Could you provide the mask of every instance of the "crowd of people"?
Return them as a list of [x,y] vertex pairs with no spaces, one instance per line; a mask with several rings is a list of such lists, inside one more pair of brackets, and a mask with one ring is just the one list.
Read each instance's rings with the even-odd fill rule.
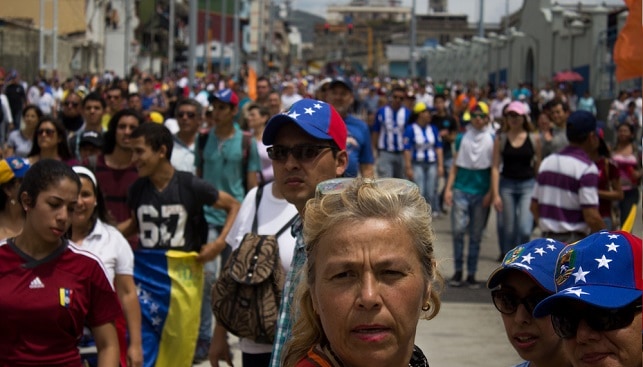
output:
[[[185,365],[206,360],[232,362],[226,329],[212,317],[210,291],[221,269],[256,219],[259,234],[272,234],[296,217],[290,231],[278,232],[279,253],[286,277],[280,302],[274,344],[241,339],[244,366],[332,366],[353,365],[428,366],[427,357],[413,344],[417,319],[434,317],[440,309],[439,292],[445,282],[436,268],[432,222],[450,214],[454,271],[446,282],[451,287],[481,288],[476,272],[481,243],[492,206],[496,210],[500,268],[487,281],[513,347],[532,366],[579,366],[603,351],[593,351],[580,332],[633,334],[640,325],[641,275],[641,240],[624,232],[615,232],[640,202],[641,170],[641,94],[635,90],[614,100],[606,122],[598,121],[596,105],[588,93],[577,99],[566,85],[536,90],[525,83],[514,90],[423,80],[368,79],[357,76],[269,76],[239,83],[209,75],[191,85],[184,73],[160,79],[143,73],[124,80],[109,73],[99,77],[43,80],[25,86],[16,72],[2,73],[1,117],[0,212],[0,279],[17,284],[28,305],[10,296],[17,288],[1,287],[0,310],[21,315],[0,328],[0,364],[41,363],[56,366],[77,358],[76,343],[86,325],[96,341],[98,365],[148,366]],[[633,273],[598,274],[621,254]],[[628,339],[621,366],[641,365]],[[29,321],[29,314],[56,307],[75,310],[68,317],[59,310]],[[44,306],[35,305],[45,288],[56,290],[55,299]],[[606,286],[627,288],[612,302]],[[171,312],[184,302],[194,313]],[[32,326],[28,333],[17,335],[21,321]],[[62,335],[58,344],[49,343],[43,336]],[[49,329],[38,325],[49,317],[56,321]],[[387,251],[391,242],[398,244],[395,252]],[[530,242],[537,226],[540,238]],[[19,339],[22,348],[8,350]],[[180,335],[166,330],[178,326]],[[182,353],[170,352],[180,344]],[[74,270],[71,260],[83,265]]]

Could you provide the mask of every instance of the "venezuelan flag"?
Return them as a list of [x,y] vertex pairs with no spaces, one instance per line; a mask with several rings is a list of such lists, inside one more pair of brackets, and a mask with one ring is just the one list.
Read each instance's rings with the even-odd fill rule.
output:
[[141,307],[144,367],[173,367],[192,366],[200,322],[200,315],[203,286],[203,266],[196,261],[197,252],[188,252],[139,249],[135,251],[135,260],[134,275]]

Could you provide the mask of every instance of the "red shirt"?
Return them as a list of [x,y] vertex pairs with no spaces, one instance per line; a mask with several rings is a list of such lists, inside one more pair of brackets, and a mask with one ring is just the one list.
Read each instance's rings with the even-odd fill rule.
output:
[[99,260],[93,255],[70,244],[62,246],[46,258],[36,261],[5,240],[0,242],[0,314],[2,318],[0,325],[0,367],[41,366],[59,367],[64,366],[81,367],[77,343],[83,331],[83,326],[93,327],[112,322],[122,313],[116,294],[108,281],[104,270]]

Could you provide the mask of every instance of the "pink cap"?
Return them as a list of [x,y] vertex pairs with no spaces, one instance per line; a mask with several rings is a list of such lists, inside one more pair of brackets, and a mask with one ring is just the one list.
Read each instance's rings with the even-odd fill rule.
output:
[[512,101],[508,106],[506,110],[506,113],[512,112],[516,113],[520,115],[525,115],[526,111],[525,112],[525,107],[523,103],[519,101]]

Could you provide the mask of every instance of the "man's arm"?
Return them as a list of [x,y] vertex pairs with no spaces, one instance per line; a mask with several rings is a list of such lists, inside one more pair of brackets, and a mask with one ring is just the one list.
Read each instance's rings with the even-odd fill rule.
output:
[[123,236],[127,238],[137,233],[138,229],[138,227],[137,223],[135,219],[135,214],[132,210],[130,217],[124,221],[119,223],[117,226],[117,228],[121,233]]
[[592,233],[593,233],[605,228],[605,224],[601,217],[597,207],[586,207],[582,209],[583,218],[588,225]]
[[219,190],[218,200],[211,206],[217,209],[223,209],[226,213],[226,220],[218,237],[212,242],[208,243],[202,247],[197,259],[199,261],[206,262],[215,258],[226,246],[225,240],[234,222],[240,207],[240,203],[229,194],[226,192]]

